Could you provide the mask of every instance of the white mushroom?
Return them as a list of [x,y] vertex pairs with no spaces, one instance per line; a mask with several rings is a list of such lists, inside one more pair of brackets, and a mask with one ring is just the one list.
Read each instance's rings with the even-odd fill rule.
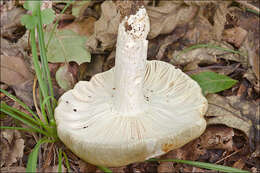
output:
[[[55,111],[55,115],[59,137],[64,143],[69,148],[78,156],[87,162],[94,164],[113,167],[126,165],[132,163],[141,161],[164,154],[169,151],[180,147],[201,135],[205,129],[206,123],[203,117],[207,109],[207,101],[202,94],[199,85],[183,72],[172,65],[161,61],[147,61],[147,53],[148,41],[145,39],[149,31],[149,19],[145,9],[141,7],[135,15],[131,15],[123,19],[119,26],[117,42],[115,67],[108,71],[96,75],[89,81],[81,81],[76,84],[74,88],[65,93],[59,100],[59,104]],[[131,26],[126,29],[126,25]]]

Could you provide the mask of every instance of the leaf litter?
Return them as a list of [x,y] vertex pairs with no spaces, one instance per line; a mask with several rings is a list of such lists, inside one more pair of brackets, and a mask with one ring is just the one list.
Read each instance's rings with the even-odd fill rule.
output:
[[[239,3],[208,1],[163,1],[146,1],[145,3],[151,23],[151,31],[148,37],[149,41],[148,58],[167,61],[192,74],[197,74],[202,71],[212,71],[226,75],[238,81],[231,89],[213,94],[208,94],[209,108],[206,115],[208,126],[204,134],[199,138],[187,144],[181,148],[170,152],[161,158],[173,158],[202,161],[210,163],[216,163],[249,170],[253,172],[260,168],[257,165],[259,157],[259,122],[259,90],[259,29],[256,29],[259,24],[259,17],[242,9]],[[113,68],[115,54],[114,50],[117,36],[117,32],[120,16],[113,1],[106,1],[74,2],[66,12],[66,17],[61,19],[56,35],[67,35],[69,40],[73,39],[77,46],[82,49],[71,54],[64,52],[64,48],[56,47],[60,42],[55,35],[48,56],[50,63],[52,77],[54,81],[57,70],[64,71],[56,81],[68,83],[62,90],[68,90],[79,79],[89,80],[95,74]],[[114,172],[175,172],[179,171],[188,172],[202,172],[206,170],[181,164],[169,162],[159,163],[137,163],[118,168],[112,168]],[[1,56],[18,57],[23,60],[21,64],[30,62],[30,49],[27,44],[28,34],[23,36],[8,32],[1,40]],[[13,88],[18,96],[19,90],[25,93],[30,93],[29,81],[33,79],[33,68],[27,65],[21,70],[14,69],[19,75],[24,74],[24,70],[29,69],[30,76],[16,85],[9,84],[18,80],[3,81],[1,75],[1,82],[7,84],[7,89]],[[83,162],[72,153],[67,152],[73,172],[101,172],[94,167]],[[22,170],[25,165],[13,160],[12,166],[8,168],[4,165],[1,171],[12,169]],[[46,165],[45,171],[57,171],[57,164],[49,161],[55,158],[51,158]],[[11,8],[6,4],[2,4],[6,11],[4,15],[11,13],[10,9],[17,9],[16,4],[10,4]],[[51,7],[57,12],[65,5],[56,1]],[[208,45],[203,47],[199,47],[186,51],[182,51],[196,45]],[[21,94],[22,100],[31,100],[26,94]],[[19,27],[14,27],[13,31],[22,29],[21,25],[17,23]],[[244,4],[243,6],[250,7],[250,4]],[[5,27],[10,25],[7,20]],[[92,56],[90,64],[90,55],[89,50]],[[25,142],[25,147],[30,145]],[[87,37],[85,41],[82,36]],[[60,50],[55,53],[55,49]],[[61,86],[56,87],[61,90]]]

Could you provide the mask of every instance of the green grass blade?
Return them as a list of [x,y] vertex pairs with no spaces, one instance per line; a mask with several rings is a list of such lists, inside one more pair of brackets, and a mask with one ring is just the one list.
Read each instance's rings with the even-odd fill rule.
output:
[[4,93],[4,94],[16,102],[20,105],[30,113],[32,114],[37,121],[40,120],[36,114],[28,107],[30,106],[28,106],[16,97],[13,95],[4,90],[0,89],[0,92]]
[[176,159],[150,159],[146,161],[151,161],[168,162],[173,162],[186,164],[201,168],[215,170],[223,172],[236,173],[249,173],[249,171],[247,171],[235,168],[225,166],[214,164],[201,162],[195,161],[182,160]]
[[16,127],[2,126],[0,126],[0,129],[4,129],[17,130],[25,131],[32,132],[38,132],[34,129],[28,128]]
[[106,167],[102,166],[97,166],[99,169],[106,173],[113,173],[111,170]]
[[26,170],[26,172],[37,172],[37,166],[38,154],[41,144],[49,142],[48,143],[54,142],[54,141],[44,138],[43,138],[39,140],[35,146],[33,150],[30,154],[28,160]]
[[45,98],[44,99],[41,105],[41,111],[44,116],[44,117],[47,122],[47,118],[45,112],[46,105],[51,98],[56,106],[57,102],[56,100],[53,96],[49,96]]
[[68,173],[71,172],[69,163],[68,158],[65,152],[63,152],[63,156],[65,160],[66,168],[67,166],[67,171]]
[[[49,69],[48,64],[46,53],[45,43],[44,38],[43,28],[41,14],[40,6],[37,12],[38,21],[39,21],[37,25],[39,47],[40,49],[40,56],[42,64],[43,78],[44,79],[48,81],[48,95],[50,94],[53,98],[54,97],[53,88],[52,82]],[[52,104],[48,101],[47,104],[47,109],[52,119],[53,118],[54,118],[53,112],[55,104],[50,105]],[[44,96],[44,98],[47,97],[47,96]]]
[[58,172],[61,173],[62,171],[62,150],[63,149],[59,148],[58,159]]
[[5,107],[3,108],[1,104],[1,111],[15,119],[16,119],[32,128],[36,130],[36,131],[45,135],[48,136],[48,133],[47,133],[42,130],[37,126],[35,125],[30,121],[23,117],[22,119],[21,117],[16,115],[16,114],[9,110],[7,110],[9,109]]
[[20,111],[17,109],[7,105],[8,104],[2,103],[1,104],[1,108],[6,109],[8,109],[14,112],[15,112],[21,116],[29,120],[39,126],[43,126],[44,125],[40,120],[38,121],[34,119],[29,115],[21,111]]

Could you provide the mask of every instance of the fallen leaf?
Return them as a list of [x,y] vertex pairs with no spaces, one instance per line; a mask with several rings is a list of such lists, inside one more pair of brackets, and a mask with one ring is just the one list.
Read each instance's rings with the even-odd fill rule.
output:
[[89,17],[81,21],[77,21],[72,23],[68,25],[61,29],[73,30],[71,31],[73,31],[79,34],[79,35],[86,36],[88,39],[94,32],[94,24],[96,21],[97,20],[93,17]]
[[245,167],[245,162],[241,159],[240,159],[234,163],[232,167],[234,168],[243,169],[244,165]]
[[1,10],[1,26],[0,24],[1,30],[1,37],[4,37],[9,39],[13,41],[15,41],[18,39],[24,34],[25,30],[21,24],[20,18],[21,20],[21,18],[26,12],[27,11],[22,8],[13,8],[13,9],[2,12]]
[[93,165],[88,163],[81,160],[78,161],[79,167],[80,172],[88,173],[92,173],[96,171],[97,169],[97,167]]
[[232,137],[234,136],[234,132],[232,128],[227,127],[217,125],[219,126],[211,126],[207,127],[207,129],[200,138],[200,144],[203,148],[210,149],[222,149],[230,151],[232,151],[234,150]]
[[18,56],[8,56],[2,55],[0,61],[1,59],[0,73],[1,71],[1,81],[9,85],[17,85],[22,83],[28,80],[33,78],[33,77],[32,73],[28,70],[28,67],[25,62],[23,58]]
[[[55,166],[51,166],[44,169],[43,172],[49,173],[50,172],[58,172],[59,165],[53,165]],[[63,164],[61,165],[62,171],[60,172],[65,173],[66,173],[66,169],[67,170]]]
[[233,27],[235,28],[231,28],[224,30],[223,35],[223,40],[235,45],[238,49],[241,46],[245,39],[247,35],[247,31],[240,27]]
[[171,32],[178,26],[184,25],[185,24],[192,20],[195,16],[198,9],[198,7],[196,6],[184,6],[182,3],[174,1],[159,1],[159,3],[157,7],[148,6],[146,7],[148,15],[150,19],[150,27],[151,29],[148,35],[149,40],[150,39],[154,38],[160,34],[167,34]]
[[8,167],[15,163],[20,159],[23,157],[24,151],[23,151],[25,146],[24,144],[24,140],[23,140],[19,131],[15,130],[2,130],[1,133],[1,141],[4,141],[0,144],[2,149],[1,154],[1,162],[2,160],[1,166],[5,165]]
[[89,78],[98,73],[100,73],[104,70],[102,69],[104,62],[104,56],[98,55],[93,58],[93,60],[89,63],[85,63],[80,66],[80,80]]
[[[160,1],[157,7],[146,6],[147,12],[150,19],[150,27],[151,29],[148,35],[149,40],[150,39],[154,38],[160,34],[166,34],[170,33],[178,26],[182,26],[188,23],[192,19],[193,19],[199,7],[195,6],[188,6],[178,2],[172,1]],[[89,39],[87,43],[87,47],[93,52],[101,52],[105,50],[111,50],[114,46],[116,42],[117,31],[120,20],[120,14],[121,13],[117,12],[116,5],[111,1],[106,1],[101,4],[102,13],[100,18],[95,24],[95,30],[93,35]]]
[[102,12],[101,16],[98,21],[95,22],[94,33],[89,39],[87,43],[87,47],[88,47],[92,50],[96,50],[99,41],[101,44],[101,50],[103,51],[107,49],[111,49],[114,45],[116,41],[116,39],[118,27],[120,20],[120,14],[121,13],[117,12],[115,4],[111,1],[106,1],[102,3],[101,8]]
[[220,96],[216,94],[210,94],[206,96],[209,103],[207,114],[206,112],[207,122],[208,125],[213,124],[223,124],[229,127],[235,128],[240,130],[244,132],[249,138],[250,135],[250,129],[252,125],[252,122],[240,112],[240,110],[235,108],[231,106],[229,100],[228,100],[224,97]]
[[220,3],[216,3],[217,7],[216,6],[216,11],[213,19],[214,23],[213,28],[213,32],[216,40],[221,40],[222,36],[222,32],[223,32],[226,21],[226,15],[228,12],[228,7],[230,3],[233,3],[230,1],[224,1]]
[[65,64],[62,66],[60,66],[56,73],[56,80],[58,84],[62,89],[66,91],[73,88],[75,83],[76,83],[76,80],[73,75],[70,71],[69,68],[69,64]]
[[26,168],[21,166],[15,166],[13,167],[4,167],[0,168],[0,172],[5,173],[3,172],[9,173],[13,173],[11,172],[15,173],[26,172]]
[[16,96],[21,100],[27,105],[31,107],[34,105],[33,100],[33,79],[30,79],[22,83],[18,84],[14,86],[13,87],[13,88],[15,91]]
[[[70,30],[56,30],[55,34],[50,42],[47,53],[48,61],[53,63],[62,62],[69,62],[74,61],[78,63],[79,65],[82,63],[86,62],[90,62],[91,57],[90,53],[86,50],[85,45],[87,38],[79,35],[76,33]],[[46,43],[50,36],[50,32],[45,32],[45,42],[46,40]]]

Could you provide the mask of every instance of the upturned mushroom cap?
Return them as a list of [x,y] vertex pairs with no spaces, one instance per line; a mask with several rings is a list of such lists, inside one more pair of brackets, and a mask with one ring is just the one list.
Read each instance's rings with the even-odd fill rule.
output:
[[[118,104],[124,104],[117,98],[123,94],[117,94],[119,86],[115,67],[107,71],[93,76],[90,81],[81,81],[77,83],[73,89],[66,92],[59,100],[58,106],[55,110],[55,116],[59,136],[66,146],[82,159],[92,164],[113,167],[126,165],[131,163],[143,161],[147,159],[161,155],[169,151],[180,147],[201,135],[205,129],[206,123],[203,117],[207,109],[207,101],[202,94],[199,85],[183,72],[172,65],[161,61],[145,61],[144,70],[144,74],[141,81],[137,80],[132,82],[133,86],[141,84],[141,88],[143,103],[143,107],[135,109],[135,104],[127,105],[127,109],[118,109]],[[131,98],[131,92],[125,91],[124,96]],[[128,112],[123,110],[133,110]]]

